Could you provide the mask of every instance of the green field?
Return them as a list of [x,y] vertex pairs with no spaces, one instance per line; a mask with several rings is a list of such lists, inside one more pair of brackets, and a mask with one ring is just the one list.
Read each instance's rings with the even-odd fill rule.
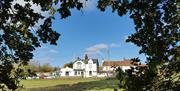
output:
[[[49,79],[33,80],[25,80],[21,81],[21,84],[23,84],[25,89],[21,89],[20,91],[114,91],[114,88],[118,88],[118,80],[111,78],[62,78],[60,79],[55,79],[47,80]],[[120,89],[117,90],[119,91],[123,91]]]

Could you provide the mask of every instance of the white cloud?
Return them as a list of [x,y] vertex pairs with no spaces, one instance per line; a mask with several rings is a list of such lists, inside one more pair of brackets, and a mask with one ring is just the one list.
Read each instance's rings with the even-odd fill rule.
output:
[[91,57],[97,57],[98,56],[103,57],[103,54],[104,50],[108,49],[109,46],[106,44],[98,44],[94,45],[90,47],[86,48],[85,53],[83,54],[87,54]]
[[95,53],[99,53],[101,50],[111,48],[116,48],[120,47],[120,44],[113,43],[111,44],[110,45],[101,43],[102,44],[97,44],[93,46],[86,48],[86,52],[88,52],[92,54],[92,52]]
[[104,53],[101,51],[87,51],[83,54],[85,55],[86,54],[89,56],[87,57],[94,58],[104,58]]
[[100,56],[104,55],[104,52],[106,54],[109,49],[112,48],[116,48],[120,47],[120,44],[114,43],[107,45],[109,44],[105,44],[101,43],[102,44],[97,44],[87,48],[86,49],[84,54],[95,55],[100,55]]
[[83,54],[89,54],[90,55],[97,54],[101,54],[101,52],[99,51],[87,51]]
[[49,52],[52,53],[58,53],[58,51],[54,49],[50,49]]
[[116,48],[121,46],[120,45],[115,43],[113,43],[109,46],[112,48]]
[[108,45],[104,44],[97,44],[93,46],[85,49],[87,50],[85,51],[90,52],[97,52],[103,49],[107,49],[108,47]]

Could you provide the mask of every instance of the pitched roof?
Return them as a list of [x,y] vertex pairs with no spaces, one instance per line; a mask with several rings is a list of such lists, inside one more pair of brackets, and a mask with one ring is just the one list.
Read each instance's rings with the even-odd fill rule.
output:
[[[81,61],[85,63],[86,65],[90,59],[80,59],[78,56],[77,59],[72,63],[78,62],[76,61]],[[98,59],[92,59],[93,63],[98,65],[99,67],[99,64]]]
[[110,61],[105,61],[103,62],[103,66],[134,66],[130,63],[132,63],[132,61],[127,59],[122,60],[124,61],[112,61],[108,60]]
[[[92,59],[93,63],[97,63],[95,64],[99,65],[98,59]],[[84,63],[87,64],[90,59],[86,59],[85,61],[84,59]]]
[[83,63],[83,59],[80,59],[78,56],[77,58],[73,63],[77,62],[78,61],[82,61]]
[[93,63],[96,63],[99,67],[99,64],[98,59],[92,59],[93,61]]
[[147,67],[147,65],[145,64],[141,64],[140,67]]

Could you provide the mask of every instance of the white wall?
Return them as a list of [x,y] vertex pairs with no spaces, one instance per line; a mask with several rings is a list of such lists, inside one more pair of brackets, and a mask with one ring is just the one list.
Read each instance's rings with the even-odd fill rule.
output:
[[102,70],[105,71],[113,71],[115,69],[113,67],[109,66],[103,66]]
[[[90,77],[97,76],[97,64],[92,62],[94,61],[91,59],[87,61],[89,62],[86,64],[81,60],[76,61],[73,65],[73,68],[67,68],[69,67],[63,68],[61,70],[61,76],[66,76],[66,72],[69,72],[69,76],[83,76],[80,74],[78,74],[78,72],[83,72],[84,73],[84,77]],[[80,61],[81,65],[82,63],[81,68],[80,70],[83,70],[81,71],[73,71],[77,69],[78,70],[79,70],[78,62],[79,63]],[[77,72],[77,74],[75,75],[75,72]],[[92,73],[90,76],[90,71]]]
[[69,72],[69,76],[74,76],[74,72],[72,68],[66,67],[67,68],[62,68],[61,71],[61,76],[67,76],[66,73],[67,72]]
[[121,66],[121,69],[124,71],[132,68],[129,66]]
[[[105,71],[113,71],[117,69],[119,67],[113,68],[110,66],[103,66],[102,70]],[[131,68],[130,66],[120,66],[123,71],[124,71]]]
[[[85,77],[88,77],[97,76],[97,64],[96,63],[92,63],[94,62],[90,59],[86,65],[85,63]],[[92,73],[92,75],[90,75],[90,70]]]

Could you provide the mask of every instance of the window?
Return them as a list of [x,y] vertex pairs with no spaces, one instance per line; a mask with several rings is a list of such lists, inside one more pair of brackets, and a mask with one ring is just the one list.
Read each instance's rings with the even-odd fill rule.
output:
[[77,71],[75,71],[75,75],[77,75]]
[[83,63],[79,62],[77,64],[77,69],[82,69],[82,64]]
[[84,72],[81,72],[82,77],[84,74]]
[[89,63],[89,67],[92,68],[92,63]]

